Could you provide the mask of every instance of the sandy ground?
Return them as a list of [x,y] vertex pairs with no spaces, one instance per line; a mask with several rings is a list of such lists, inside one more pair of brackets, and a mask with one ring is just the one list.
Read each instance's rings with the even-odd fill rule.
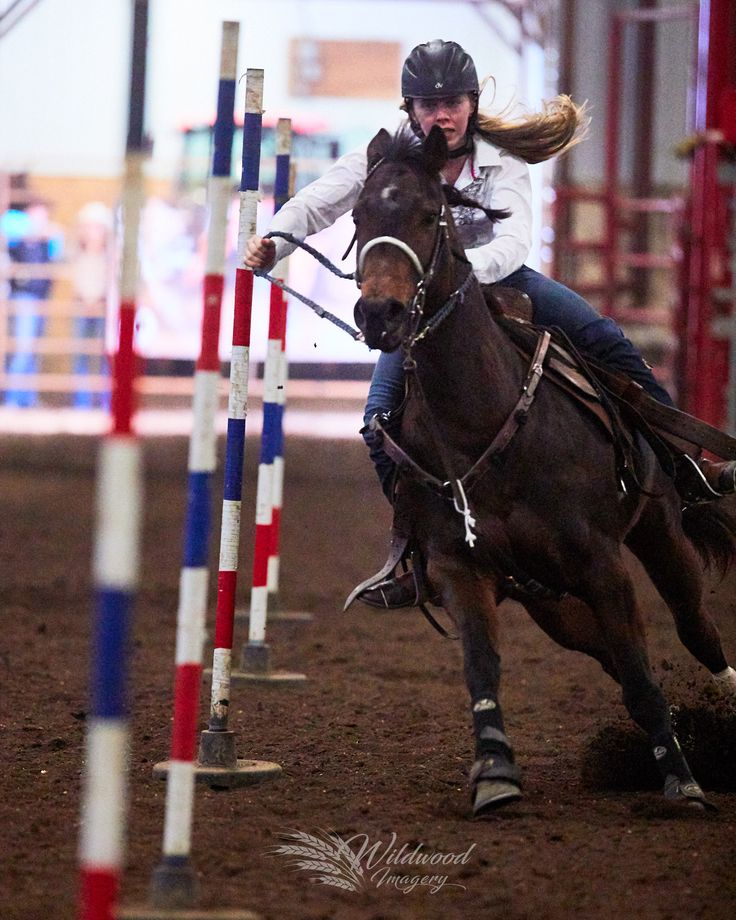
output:
[[[288,442],[280,609],[311,611],[311,624],[270,623],[268,629],[275,668],[304,672],[303,688],[234,690],[232,719],[241,757],[279,762],[284,774],[274,781],[234,792],[197,788],[192,856],[205,908],[251,908],[267,920],[483,917],[669,920],[731,920],[736,914],[736,795],[719,781],[699,775],[719,813],[711,817],[662,809],[660,792],[647,789],[646,767],[619,745],[609,784],[591,781],[591,741],[614,738],[627,723],[617,688],[593,661],[554,646],[515,604],[503,606],[503,697],[508,726],[524,776],[526,795],[520,804],[481,822],[470,820],[467,774],[473,756],[470,724],[458,645],[443,639],[416,613],[376,614],[360,607],[342,615],[342,601],[353,585],[379,567],[384,560],[389,517],[359,441],[293,439]],[[0,916],[3,920],[45,920],[74,916],[91,611],[90,567],[96,442],[92,437],[4,437],[0,455],[0,587],[1,859]],[[145,904],[152,871],[160,861],[165,783],[152,777],[152,764],[167,758],[170,741],[174,648],[186,475],[186,440],[170,437],[145,443],[146,493],[142,586],[137,597],[131,675],[131,757],[127,863],[122,882],[122,902]],[[310,881],[324,872],[300,869],[273,848],[290,842],[283,835],[327,832],[379,847],[358,892]],[[636,570],[648,621],[652,659],[673,704],[701,695],[707,680],[678,643],[668,614],[644,577]],[[440,887],[389,882],[389,853],[404,849],[455,856]],[[247,605],[250,580],[257,443],[248,441],[240,596]],[[712,586],[712,602],[732,660],[736,660],[736,580]],[[723,776],[736,776],[732,737],[714,750]],[[219,509],[211,541],[214,570],[219,542]],[[634,788],[616,788],[615,776],[625,772]],[[205,724],[208,687],[202,693],[202,728]],[[236,650],[245,642],[245,626],[238,627]]]

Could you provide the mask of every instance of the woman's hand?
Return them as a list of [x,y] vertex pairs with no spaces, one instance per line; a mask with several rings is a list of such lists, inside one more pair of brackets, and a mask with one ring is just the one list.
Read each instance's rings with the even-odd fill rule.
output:
[[274,240],[270,238],[265,238],[255,235],[247,241],[244,262],[246,267],[255,270],[262,271],[267,271],[273,267],[275,261],[276,249]]

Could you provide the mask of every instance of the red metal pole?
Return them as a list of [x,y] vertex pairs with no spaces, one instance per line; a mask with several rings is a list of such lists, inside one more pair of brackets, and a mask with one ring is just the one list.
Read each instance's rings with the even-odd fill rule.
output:
[[607,315],[614,314],[617,280],[618,244],[617,208],[618,186],[619,130],[622,86],[619,77],[622,54],[622,44],[623,22],[618,14],[613,14],[611,21],[607,102],[605,181],[606,211],[605,293],[603,303],[603,312]]
[[[695,149],[691,170],[692,208],[689,286],[687,297],[687,355],[685,365],[685,409],[716,426],[723,426],[726,410],[726,385],[728,377],[728,342],[714,338],[712,327],[714,317],[713,290],[720,280],[716,278],[718,249],[724,245],[726,218],[721,205],[718,183],[718,149],[715,140],[707,140]],[[736,65],[735,10],[731,0],[701,0],[698,28],[698,66],[696,96],[695,131],[702,134],[718,128],[719,104],[735,81]]]

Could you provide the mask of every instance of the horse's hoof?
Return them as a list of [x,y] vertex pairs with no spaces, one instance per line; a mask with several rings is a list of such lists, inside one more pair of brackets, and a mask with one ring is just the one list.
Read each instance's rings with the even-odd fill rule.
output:
[[676,804],[681,804],[703,813],[714,813],[718,809],[708,801],[699,784],[694,781],[682,782],[675,776],[669,775],[665,781],[664,792],[665,799]]
[[507,780],[482,780],[477,783],[474,791],[473,808],[473,817],[478,817],[504,806],[518,801],[523,797],[518,785]]
[[470,780],[472,792],[473,813],[476,817],[521,799],[521,777],[518,768],[512,763],[510,758],[501,753],[493,753],[476,760],[470,772]]

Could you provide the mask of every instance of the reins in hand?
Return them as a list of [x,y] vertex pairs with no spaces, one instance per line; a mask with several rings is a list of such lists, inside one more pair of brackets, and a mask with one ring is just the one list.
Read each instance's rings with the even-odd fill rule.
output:
[[[265,279],[299,300],[307,306],[321,318],[325,318],[347,333],[355,340],[360,342],[364,341],[363,333],[353,327],[322,307],[314,301],[298,292],[264,270],[254,270],[254,274]],[[321,264],[338,277],[347,280],[355,280],[355,274],[343,272],[321,253],[303,241],[286,232],[273,231],[266,234],[266,238],[282,238],[306,251]]]

